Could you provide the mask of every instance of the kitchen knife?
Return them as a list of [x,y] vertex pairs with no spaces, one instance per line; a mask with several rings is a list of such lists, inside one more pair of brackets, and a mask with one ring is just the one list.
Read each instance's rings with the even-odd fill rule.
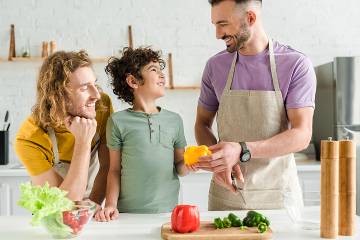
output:
[[242,191],[241,193],[242,188],[238,187],[236,179],[233,173],[231,173],[232,185],[236,191],[238,193],[239,193],[245,205],[246,203],[246,202],[244,198]]
[[6,130],[8,119],[9,115],[9,111],[7,109],[5,116],[3,126],[3,130]]

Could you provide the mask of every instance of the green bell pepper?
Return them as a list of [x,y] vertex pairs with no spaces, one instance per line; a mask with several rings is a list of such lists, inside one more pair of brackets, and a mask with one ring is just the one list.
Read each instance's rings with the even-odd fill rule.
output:
[[217,229],[221,229],[224,228],[224,224],[222,220],[220,219],[222,218],[217,217],[219,218],[215,218],[214,221],[215,226]]
[[229,213],[228,218],[231,222],[231,226],[234,227],[239,227],[243,225],[241,219],[239,219],[239,217],[232,213]]
[[223,223],[225,228],[230,228],[232,224],[228,217],[224,217],[223,219]]
[[259,233],[263,233],[266,232],[268,227],[267,227],[266,223],[262,222],[261,223],[260,222],[258,226],[257,226]]

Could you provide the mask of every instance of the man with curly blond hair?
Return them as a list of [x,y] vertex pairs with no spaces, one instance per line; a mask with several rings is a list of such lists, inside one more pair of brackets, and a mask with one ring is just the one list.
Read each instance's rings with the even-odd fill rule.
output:
[[45,59],[40,70],[37,83],[37,98],[32,113],[21,126],[16,136],[15,145],[15,151],[30,175],[32,183],[36,185],[43,185],[46,181],[52,186],[58,187],[68,192],[67,197],[72,200],[81,200],[85,198],[89,198],[99,204],[103,201],[105,194],[109,157],[105,134],[107,120],[112,111],[112,105],[109,97],[100,92],[96,84],[96,77],[92,68],[91,60],[85,51],[75,52],[69,52],[59,51]]

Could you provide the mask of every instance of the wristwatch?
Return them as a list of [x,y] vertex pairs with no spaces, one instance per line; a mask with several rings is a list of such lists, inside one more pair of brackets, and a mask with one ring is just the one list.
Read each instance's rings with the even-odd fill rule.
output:
[[251,158],[251,154],[245,142],[239,142],[240,145],[242,149],[240,155],[240,162],[248,162]]

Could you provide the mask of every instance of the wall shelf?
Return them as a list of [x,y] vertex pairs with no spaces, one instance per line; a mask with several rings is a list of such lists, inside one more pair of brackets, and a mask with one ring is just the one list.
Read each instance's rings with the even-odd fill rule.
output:
[[[10,61],[6,59],[0,58],[0,62],[41,62],[45,59],[41,57],[15,57]],[[94,62],[92,63],[107,63],[109,57],[97,57],[96,58],[92,58],[90,59]]]
[[41,57],[13,57],[11,61],[7,60],[9,62],[36,62],[43,61],[43,58]]
[[[35,62],[40,63],[45,59],[41,57],[15,57],[10,61],[6,60],[8,59],[0,58],[0,62],[5,62],[14,63],[23,62],[23,63],[30,62],[28,63]],[[165,86],[166,90],[199,90],[200,88],[200,86],[175,86],[171,88],[170,86]],[[96,64],[97,63],[107,63],[110,57],[94,57],[96,58],[91,58],[92,62]]]

